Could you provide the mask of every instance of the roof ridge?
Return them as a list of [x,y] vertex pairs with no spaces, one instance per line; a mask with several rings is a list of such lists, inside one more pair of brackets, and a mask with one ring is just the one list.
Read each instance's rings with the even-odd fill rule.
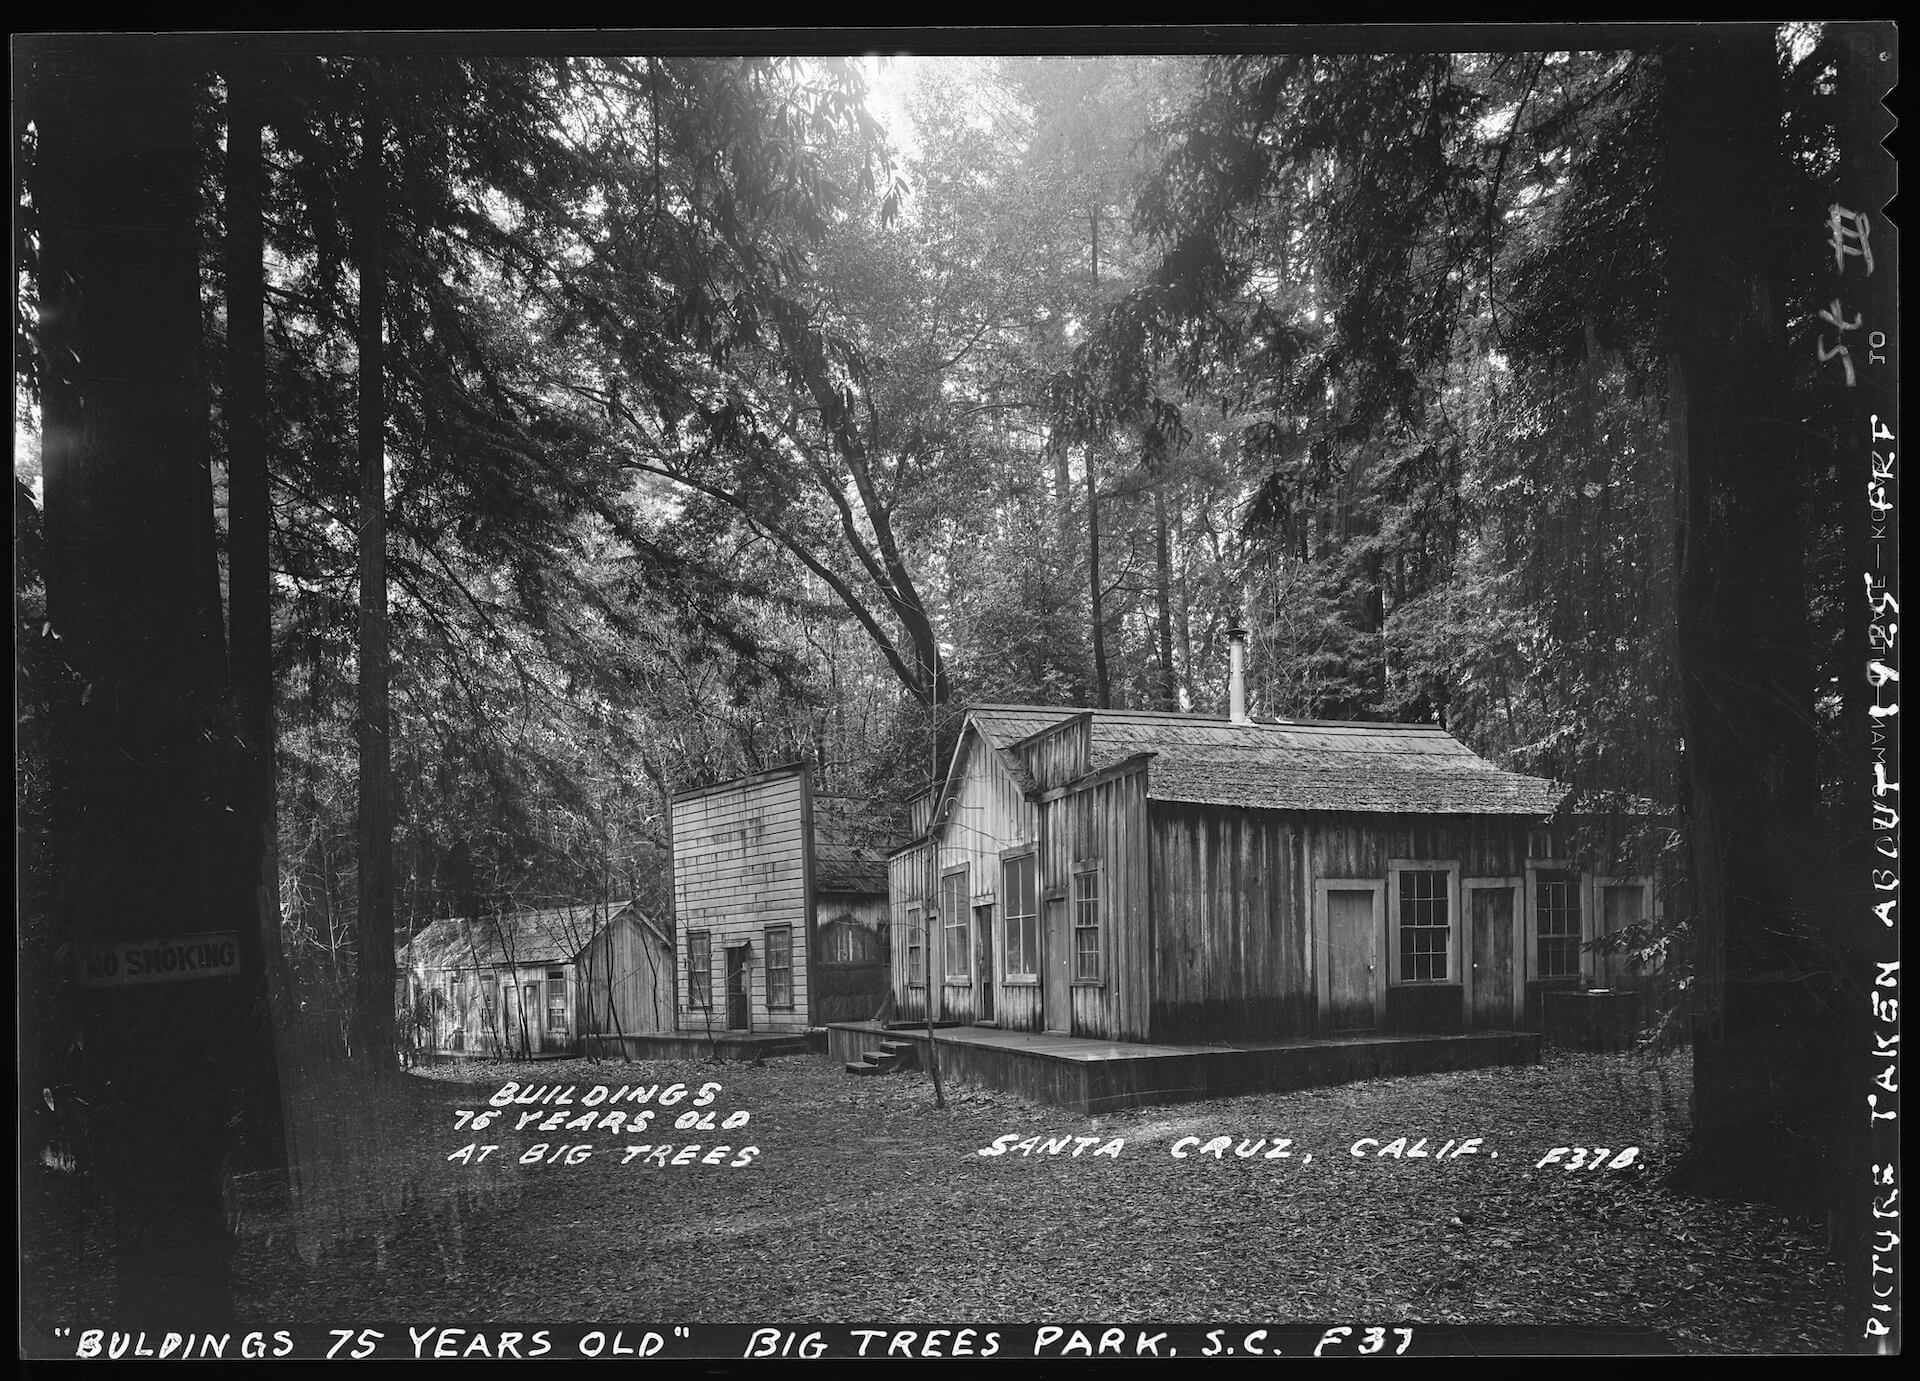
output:
[[[995,712],[1073,716],[1088,714],[1105,717],[1215,725],[1233,727],[1233,722],[1228,716],[1185,711],[1048,706],[991,702],[966,706],[967,712]],[[1451,734],[1443,725],[1403,721],[1365,721],[1274,717],[1254,719],[1240,727],[1263,728],[1351,728],[1372,731],[1394,731]]]

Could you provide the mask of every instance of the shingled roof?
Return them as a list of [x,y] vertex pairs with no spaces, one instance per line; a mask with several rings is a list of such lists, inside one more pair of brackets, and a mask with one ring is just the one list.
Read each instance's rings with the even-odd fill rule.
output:
[[456,917],[439,919],[414,936],[397,958],[400,968],[466,968],[570,962],[607,922],[631,910],[631,903],[583,904],[519,912],[511,915],[473,919]]
[[974,708],[971,719],[994,747],[1003,750],[1082,714],[1091,716],[1091,774],[1146,753],[1149,797],[1156,800],[1288,810],[1547,816],[1552,813],[1566,792],[1551,781],[1501,770],[1434,725],[1282,720],[1235,724],[1224,718],[1148,711],[1092,711],[997,705]]

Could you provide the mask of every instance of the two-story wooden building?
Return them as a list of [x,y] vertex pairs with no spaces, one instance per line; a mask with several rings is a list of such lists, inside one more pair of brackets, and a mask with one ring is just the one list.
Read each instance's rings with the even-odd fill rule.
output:
[[679,1029],[796,1034],[829,1021],[869,1018],[886,1001],[888,968],[886,868],[882,839],[889,833],[888,819],[855,802],[813,794],[808,765],[796,763],[675,795],[671,801],[679,973]]
[[1228,717],[987,705],[970,709],[945,783],[915,817],[919,836],[889,856],[897,1015],[1127,1041],[1209,1043],[1376,1031],[1440,1032],[1536,1026],[1543,991],[1604,978],[1604,962],[1581,947],[1596,934],[1652,915],[1650,877],[1582,874],[1557,852],[1549,821],[1565,792],[1552,783],[1498,769],[1434,725],[1252,721],[1237,694]]

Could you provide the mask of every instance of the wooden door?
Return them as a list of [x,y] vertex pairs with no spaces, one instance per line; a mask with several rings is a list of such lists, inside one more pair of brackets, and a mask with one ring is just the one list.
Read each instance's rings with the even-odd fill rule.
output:
[[542,1018],[541,986],[538,981],[524,983],[521,990],[522,1019],[526,1037],[526,1053],[537,1054],[542,1051],[542,1037],[544,1024]]
[[728,1029],[745,1030],[749,1028],[748,983],[748,947],[727,947],[724,951],[726,984],[727,1020]]
[[993,907],[974,908],[974,930],[977,946],[975,978],[975,1022],[988,1022],[994,1019]]
[[1071,1020],[1069,965],[1071,961],[1067,903],[1065,898],[1056,897],[1045,900],[1044,952],[1043,1029],[1054,1032],[1071,1033]]
[[1512,1029],[1518,1026],[1519,1015],[1515,1009],[1515,930],[1514,891],[1510,885],[1467,887],[1470,934],[1470,1026],[1476,1029]]
[[1374,886],[1347,888],[1327,883],[1325,895],[1327,946],[1326,1026],[1333,1031],[1370,1029],[1382,1024],[1382,972],[1380,891]]

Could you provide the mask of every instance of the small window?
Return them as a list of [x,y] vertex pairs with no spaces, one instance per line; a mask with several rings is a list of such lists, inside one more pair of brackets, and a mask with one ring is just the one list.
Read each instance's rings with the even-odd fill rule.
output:
[[1005,903],[1004,969],[1007,980],[1037,982],[1039,971],[1039,925],[1036,883],[1037,879],[1036,854],[1027,854],[1003,863],[1003,888]]
[[1579,879],[1577,873],[1541,871],[1536,880],[1537,947],[1535,977],[1542,978],[1579,977],[1582,928]]
[[712,968],[710,931],[689,932],[687,939],[688,953],[688,995],[690,1007],[696,1010],[706,1010],[712,1006]]
[[1449,889],[1450,873],[1446,870],[1407,870],[1399,872],[1399,893],[1400,979],[1404,982],[1441,981],[1447,980],[1450,942]]
[[830,964],[852,964],[872,962],[876,957],[875,937],[872,931],[852,921],[838,921],[828,924],[822,944],[822,962]]
[[792,1010],[793,1004],[792,928],[787,925],[766,928],[766,990],[769,1009]]
[[547,970],[546,984],[547,1006],[546,1029],[550,1034],[566,1035],[570,1027],[567,978],[565,970],[556,968]]
[[458,1011],[463,1005],[462,975],[458,972],[450,973],[447,979],[447,999],[450,1007]]
[[1073,876],[1072,909],[1074,972],[1075,981],[1098,982],[1102,977],[1100,870],[1095,866],[1076,871]]
[[947,873],[941,880],[939,912],[944,936],[944,971],[948,982],[964,982],[970,978],[969,954],[970,948],[968,896],[968,875],[965,868]]
[[907,939],[907,975],[909,983],[916,986],[925,984],[925,942],[921,907],[909,907],[906,913]]

